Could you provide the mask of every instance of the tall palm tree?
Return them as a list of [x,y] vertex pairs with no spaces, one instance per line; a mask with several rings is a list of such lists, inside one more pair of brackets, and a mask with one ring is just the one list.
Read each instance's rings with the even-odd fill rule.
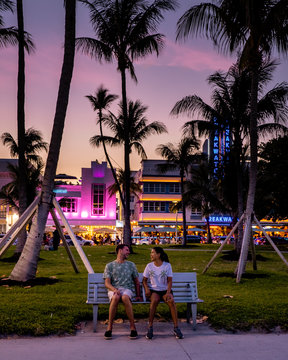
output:
[[[209,134],[212,139],[215,130],[221,132],[228,127],[231,138],[230,161],[235,161],[234,168],[236,173],[238,206],[238,214],[234,214],[234,217],[241,217],[244,210],[243,174],[242,169],[245,169],[243,162],[245,158],[245,144],[249,131],[250,103],[250,90],[251,78],[248,71],[240,69],[239,62],[230,68],[227,73],[216,72],[208,78],[208,82],[213,88],[211,99],[212,106],[208,104],[196,95],[187,96],[177,102],[170,113],[175,115],[186,114],[192,118],[196,113],[201,119],[191,120],[184,125],[184,132],[190,131],[192,135],[198,130],[200,136]],[[271,75],[276,66],[276,62],[268,62],[262,64],[259,74],[259,93],[262,97],[258,101],[258,132],[263,135],[278,132],[283,132],[287,131],[285,124],[288,114],[287,110],[288,84],[284,83],[278,84],[271,90],[264,94],[264,87],[271,79]],[[242,235],[240,230],[239,237],[240,241],[236,243],[238,252],[240,253]],[[215,124],[215,117],[217,121]]]
[[55,114],[48,156],[44,176],[41,194],[41,201],[38,206],[36,214],[33,219],[32,226],[22,253],[17,263],[10,274],[11,279],[24,282],[31,279],[35,278],[36,274],[38,260],[42,242],[43,236],[48,215],[51,204],[51,198],[53,191],[54,183],[60,150],[62,137],[68,104],[71,83],[74,65],[75,45],[76,9],[76,0],[65,0],[65,31],[64,54],[63,62],[60,80]]
[[[158,33],[153,33],[156,29],[158,24],[163,18],[163,12],[169,10],[174,10],[176,4],[175,0],[155,0],[152,4],[148,4],[145,0],[98,0],[90,1],[80,0],[89,7],[90,15],[90,19],[97,38],[78,38],[76,42],[77,49],[81,50],[85,53],[96,59],[111,62],[115,59],[117,63],[117,68],[121,75],[121,79],[124,137],[124,164],[125,180],[128,185],[130,181],[129,136],[128,107],[127,101],[126,78],[126,72],[129,72],[133,80],[137,81],[133,61],[155,52],[158,56],[160,50],[163,46],[163,35]],[[124,242],[131,245],[130,206],[130,187],[125,185],[125,211]]]
[[[108,94],[108,89],[105,89],[102,84],[95,93],[95,96],[91,95],[86,96],[89,100],[92,106],[94,111],[98,111],[98,121],[100,129],[100,135],[102,138],[104,137],[103,132],[103,110],[108,109],[112,102],[118,98],[118,96],[113,94]],[[125,206],[122,191],[118,179],[116,172],[112,164],[109,156],[107,150],[106,146],[105,141],[102,141],[104,152],[107,160],[110,166],[120,198],[123,207]]]
[[176,147],[171,143],[159,145],[156,150],[159,154],[167,160],[167,164],[161,165],[160,170],[164,172],[168,171],[170,169],[178,169],[180,173],[182,206],[183,220],[183,240],[182,245],[186,247],[187,240],[186,217],[186,203],[184,197],[183,199],[185,189],[184,185],[188,175],[188,170],[195,160],[199,158],[199,154],[194,153],[199,149],[199,142],[193,137],[184,137]]
[[257,167],[257,144],[258,140],[257,131],[257,107],[259,83],[259,69],[264,57],[269,56],[275,47],[279,53],[287,53],[288,27],[287,29],[288,7],[288,0],[282,0],[275,1],[265,0],[241,0],[237,1],[229,0],[217,0],[218,6],[213,3],[204,3],[194,6],[185,12],[178,22],[177,38],[186,38],[189,34],[204,35],[212,39],[214,43],[221,50],[233,52],[241,49],[241,64],[249,69],[251,76],[250,121],[249,127],[250,143],[250,155],[251,159],[250,166],[249,187],[246,206],[246,224],[240,259],[238,268],[237,281],[238,283],[241,279],[242,274],[245,268],[248,252],[256,187]]
[[[27,186],[28,180],[26,172],[25,149],[25,34],[24,27],[23,4],[23,0],[16,0],[17,9],[18,31],[18,77],[17,81],[18,85],[17,92],[17,122],[18,144],[18,153],[19,157],[18,164],[20,172],[22,175],[19,179],[19,184],[18,182],[19,190],[18,188],[19,196],[19,215],[21,216],[24,212],[29,204],[27,198]],[[17,250],[22,249],[26,240],[26,232],[22,231],[19,236],[20,241],[18,241]],[[31,50],[35,47],[33,46],[27,49]]]
[[[125,145],[127,141],[125,140],[128,134],[128,153],[129,157],[133,149],[145,160],[147,157],[145,150],[142,144],[143,141],[153,134],[160,134],[168,131],[163,123],[156,121],[149,124],[145,114],[147,107],[143,105],[139,100],[135,101],[128,101],[128,111],[127,115],[128,125],[128,133],[126,133],[126,128],[124,125],[124,107],[122,102],[120,105],[120,110],[117,116],[110,112],[108,116],[103,116],[103,124],[109,128],[113,134],[113,136],[106,136],[96,135],[90,138],[90,143],[95,146],[102,146],[103,142],[112,146],[118,146]],[[129,182],[126,181],[126,174],[124,169],[124,178],[125,180],[123,185],[124,193],[124,201],[125,205],[124,210],[124,217],[126,222],[127,199],[126,201],[127,191],[127,184],[130,184],[131,174],[129,178]],[[129,237],[128,241],[124,236],[124,243],[131,245]],[[129,202],[129,225],[130,223],[130,200]],[[130,185],[129,187],[129,195],[130,193]]]

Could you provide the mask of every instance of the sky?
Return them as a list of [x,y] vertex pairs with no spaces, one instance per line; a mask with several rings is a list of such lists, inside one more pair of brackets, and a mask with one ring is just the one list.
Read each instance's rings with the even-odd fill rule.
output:
[[[165,47],[158,57],[151,55],[134,64],[138,80],[137,84],[128,78],[127,95],[133,101],[138,99],[148,107],[146,115],[149,121],[162,121],[166,126],[169,133],[149,137],[143,144],[149,159],[161,158],[155,151],[157,145],[171,142],[176,145],[181,137],[183,124],[190,119],[183,116],[175,118],[170,115],[171,110],[177,101],[188,95],[196,94],[209,103],[212,89],[208,85],[206,80],[209,75],[219,70],[226,72],[236,59],[231,56],[220,55],[209,40],[192,38],[176,43],[175,38],[177,20],[188,8],[200,2],[196,0],[180,0],[177,11],[165,13],[165,20],[160,24],[158,31],[165,35]],[[64,17],[63,0],[24,0],[24,20],[25,28],[32,36],[37,49],[34,53],[26,56],[26,128],[32,127],[41,131],[45,141],[50,142],[63,55],[64,29]],[[105,161],[105,156],[102,149],[92,147],[89,143],[90,137],[100,133],[96,122],[96,114],[85,96],[93,94],[102,83],[112,93],[121,96],[120,73],[116,71],[116,64],[100,63],[77,51],[76,56],[68,109],[57,172],[81,177],[81,167],[90,167],[91,160]],[[9,132],[17,138],[17,47],[0,48],[0,133]],[[89,12],[83,5],[77,4],[77,37],[94,35],[89,20]],[[287,81],[287,59],[280,59],[281,63],[278,67],[269,88],[282,81]],[[108,149],[115,167],[123,166],[123,148]],[[139,170],[141,158],[134,152],[131,157],[131,170]],[[17,25],[16,14],[4,14],[5,26]],[[10,158],[9,150],[0,143],[0,158]],[[117,100],[110,110],[117,113],[118,109]]]

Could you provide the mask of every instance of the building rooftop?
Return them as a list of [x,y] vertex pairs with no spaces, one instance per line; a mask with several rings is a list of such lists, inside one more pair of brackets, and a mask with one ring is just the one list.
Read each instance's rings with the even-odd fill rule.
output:
[[167,164],[167,160],[142,160],[142,176],[161,176],[165,177],[170,176],[176,177],[180,176],[178,168],[174,169],[171,169],[166,172],[162,172],[160,168],[158,168],[162,166],[161,165]]

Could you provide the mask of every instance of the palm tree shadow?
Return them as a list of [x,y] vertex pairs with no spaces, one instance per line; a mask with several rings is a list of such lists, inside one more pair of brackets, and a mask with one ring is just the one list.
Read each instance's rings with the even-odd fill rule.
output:
[[23,287],[28,287],[40,286],[53,285],[57,283],[63,281],[58,279],[45,277],[40,277],[38,278],[37,278],[23,282],[11,280],[7,278],[4,279],[0,279],[0,286],[6,286],[10,287],[14,286]]

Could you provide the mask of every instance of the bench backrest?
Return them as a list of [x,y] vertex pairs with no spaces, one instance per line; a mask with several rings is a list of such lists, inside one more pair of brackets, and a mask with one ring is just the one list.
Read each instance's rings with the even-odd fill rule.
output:
[[[194,272],[187,272],[183,273],[173,273],[173,283],[172,288],[174,296],[175,302],[180,303],[198,301],[197,281],[197,274]],[[107,294],[107,290],[104,284],[103,273],[93,273],[88,275],[88,286],[87,303],[95,303],[104,304],[109,302]],[[139,279],[142,284],[143,274],[139,272]],[[143,291],[143,296],[145,303],[145,295]]]

